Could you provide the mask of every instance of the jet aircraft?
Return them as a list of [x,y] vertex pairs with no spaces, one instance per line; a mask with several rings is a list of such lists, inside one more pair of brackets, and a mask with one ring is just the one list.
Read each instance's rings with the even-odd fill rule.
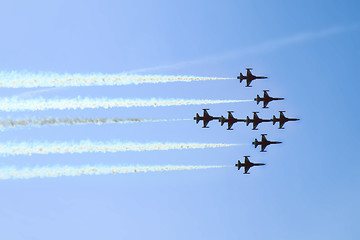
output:
[[274,100],[284,100],[284,98],[274,98],[269,96],[267,92],[270,90],[263,90],[264,94],[263,97],[260,97],[258,94],[256,98],[253,99],[257,102],[257,106],[262,100],[263,102],[263,108],[268,108],[267,106],[269,102],[273,101]]
[[279,129],[284,129],[283,126],[286,122],[291,121],[297,121],[301,119],[293,118],[289,118],[285,117],[284,112],[286,111],[279,111],[280,113],[280,117],[278,118],[275,117],[275,115],[273,115],[273,119],[272,120],[274,126],[276,122],[279,122]]
[[261,141],[258,141],[255,137],[255,141],[251,143],[255,146],[256,149],[258,145],[261,145],[261,152],[266,152],[265,149],[268,145],[275,144],[279,144],[283,142],[273,141],[271,141],[267,140],[265,136],[268,134],[262,134],[261,133],[262,137]]
[[251,73],[252,68],[246,68],[247,72],[247,74],[245,77],[241,72],[240,75],[236,78],[240,80],[240,84],[245,78],[246,80],[246,87],[253,87],[249,85],[251,84],[251,82],[256,79],[265,79],[268,77],[262,76],[256,76]]
[[234,130],[231,128],[234,123],[239,122],[243,122],[247,121],[243,119],[238,119],[233,117],[232,112],[234,111],[228,111],[228,119],[224,118],[226,117],[221,116],[219,120],[220,123],[221,121],[221,125],[222,127],[225,122],[229,123],[228,124],[228,126],[227,130]]
[[245,160],[244,164],[243,162],[242,164],[239,159],[237,164],[234,165],[238,168],[239,171],[241,167],[244,167],[244,174],[249,174],[248,171],[251,167],[256,166],[266,165],[263,163],[255,163],[249,162],[251,161],[247,158],[251,156],[244,156]]
[[203,116],[199,116],[198,112],[194,118],[194,120],[196,120],[197,125],[198,123],[198,122],[202,120],[203,122],[203,128],[208,128],[207,125],[209,122],[215,119],[220,119],[220,117],[214,117],[208,114],[207,110],[210,110],[208,109],[203,109]]
[[259,130],[255,127],[257,127],[259,123],[265,122],[269,122],[272,120],[263,119],[259,118],[257,114],[259,112],[253,112],[253,119],[250,119],[248,115],[246,121],[246,126],[247,126],[251,123],[253,123],[253,127],[252,130]]

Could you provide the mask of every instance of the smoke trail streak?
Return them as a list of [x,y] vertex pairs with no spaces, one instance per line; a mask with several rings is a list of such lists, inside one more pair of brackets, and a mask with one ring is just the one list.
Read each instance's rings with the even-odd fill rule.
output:
[[162,172],[166,171],[187,170],[194,170],[219,168],[230,167],[228,166],[173,166],[171,165],[165,166],[106,166],[96,165],[92,166],[88,165],[89,166],[79,166],[81,167],[67,166],[41,167],[29,168],[17,169],[13,167],[0,168],[0,179],[26,179],[38,177],[42,178],[49,177],[71,176],[92,175],[117,174],[126,173],[149,172]]
[[12,71],[14,72],[0,72],[0,87],[15,88],[53,87],[80,86],[115,86],[135,84],[152,83],[184,82],[210,80],[222,80],[233,79],[231,78],[184,76],[178,76],[170,75],[166,76],[158,75],[137,75],[115,74],[68,74],[46,73],[40,73],[36,74],[32,73],[27,73]]
[[26,142],[16,143],[0,143],[0,154],[4,156],[11,155],[22,155],[41,154],[62,153],[60,154],[69,153],[103,152],[103,153],[107,152],[144,151],[171,150],[196,149],[215,148],[237,146],[240,144],[225,144],[203,143],[125,143],[116,141],[108,142],[80,141],[79,143],[69,142],[48,143],[44,142],[34,142],[30,143]]
[[92,108],[90,109],[99,108],[104,108],[123,107],[127,108],[132,107],[147,107],[170,106],[202,105],[209,104],[230,103],[247,102],[251,102],[254,100],[206,100],[184,99],[154,99],[156,98],[148,99],[127,99],[117,98],[113,99],[103,98],[83,98],[61,99],[45,99],[41,98],[27,99],[26,100],[15,98],[2,98],[0,101],[0,111],[4,111],[8,112],[15,111],[32,111],[56,109],[59,110],[70,110]]
[[99,125],[106,124],[126,124],[130,123],[151,122],[162,122],[175,121],[179,121],[192,120],[190,119],[151,119],[129,118],[47,118],[33,119],[29,118],[23,119],[19,119],[13,120],[15,119],[6,118],[8,119],[0,119],[0,130],[4,130],[8,128],[23,127],[29,126],[34,127],[38,127],[48,125],[72,125],[91,124],[95,124]]

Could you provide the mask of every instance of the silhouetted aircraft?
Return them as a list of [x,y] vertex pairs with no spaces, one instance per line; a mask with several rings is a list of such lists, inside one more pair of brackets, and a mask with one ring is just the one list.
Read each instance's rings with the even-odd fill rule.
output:
[[246,87],[251,87],[250,85],[253,80],[258,79],[265,79],[268,77],[260,76],[256,76],[251,73],[252,68],[246,68],[247,72],[247,74],[245,77],[241,72],[240,75],[236,78],[239,79],[241,84],[242,80],[246,79]]
[[225,122],[229,123],[228,124],[228,126],[227,130],[234,130],[231,128],[234,123],[239,122],[243,122],[247,121],[243,119],[238,119],[233,117],[232,112],[234,111],[228,111],[228,119],[224,118],[226,117],[221,116],[219,120],[220,123],[221,121],[221,125],[222,127]]
[[203,122],[203,128],[208,128],[207,125],[210,121],[216,119],[220,119],[220,117],[214,117],[209,115],[207,111],[208,110],[210,109],[203,109],[203,116],[199,116],[198,112],[194,118],[194,120],[196,120],[197,125],[198,123],[198,122],[202,120]]
[[273,101],[274,100],[284,100],[284,98],[274,98],[269,96],[267,92],[268,91],[270,90],[263,90],[264,94],[263,98],[262,96],[261,98],[258,94],[256,98],[253,99],[257,102],[258,105],[259,103],[259,102],[263,101],[263,108],[268,108],[267,106],[269,102]]
[[253,163],[249,161],[248,157],[251,157],[249,156],[244,156],[245,160],[244,164],[243,162],[242,164],[239,159],[237,164],[234,165],[238,168],[239,171],[241,167],[244,167],[244,174],[249,174],[248,171],[251,167],[256,166],[266,165],[263,163]]
[[259,123],[266,122],[270,122],[271,120],[272,119],[266,120],[268,119],[263,119],[259,118],[257,114],[259,112],[253,112],[253,119],[251,119],[247,116],[246,122],[246,126],[247,126],[251,123],[253,123],[253,127],[252,130],[259,130],[255,127],[257,127]]
[[280,113],[280,117],[278,118],[275,117],[275,115],[273,115],[273,120],[272,118],[273,124],[274,126],[276,122],[279,122],[279,129],[284,129],[283,126],[286,122],[291,121],[297,121],[301,119],[291,118],[284,117],[286,116],[283,113],[286,111],[279,111]]
[[262,137],[261,141],[258,141],[255,137],[255,141],[252,143],[256,149],[258,145],[261,145],[261,152],[266,152],[265,149],[268,145],[275,144],[279,144],[283,142],[274,141],[270,141],[266,139],[265,135],[268,135],[266,134],[262,134],[261,133]]

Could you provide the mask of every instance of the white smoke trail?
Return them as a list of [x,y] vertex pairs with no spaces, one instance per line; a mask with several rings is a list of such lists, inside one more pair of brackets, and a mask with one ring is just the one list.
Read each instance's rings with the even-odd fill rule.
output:
[[106,124],[126,124],[130,123],[151,122],[160,122],[177,121],[192,120],[190,119],[151,119],[129,118],[47,118],[33,119],[29,118],[23,119],[12,119],[8,118],[6,119],[0,119],[0,130],[4,130],[8,128],[23,127],[29,126],[34,127],[38,127],[48,125],[72,125],[91,124],[95,124],[99,125]]
[[125,143],[116,141],[108,142],[84,141],[80,141],[79,143],[69,142],[50,143],[42,142],[34,142],[30,143],[26,142],[16,143],[0,143],[0,155],[6,156],[9,155],[29,155],[33,154],[70,153],[101,152],[111,152],[140,151],[172,150],[195,149],[215,148],[237,146],[240,144],[226,144],[204,143]]
[[232,78],[210,77],[184,76],[178,76],[170,75],[166,76],[158,75],[137,75],[115,74],[68,74],[46,73],[27,73],[12,71],[14,72],[0,72],[0,87],[15,88],[53,87],[82,86],[114,86],[135,84],[152,83],[182,82],[210,80],[226,80]]
[[17,169],[13,167],[0,168],[0,179],[26,179],[38,177],[42,178],[49,177],[71,176],[92,175],[117,174],[126,173],[149,172],[162,172],[167,171],[205,169],[219,168],[230,167],[228,166],[165,166],[105,166],[97,165],[93,166],[87,165],[89,166],[79,166],[81,167],[67,166],[41,167],[29,168]]
[[127,108],[132,107],[147,107],[170,106],[200,105],[212,104],[227,103],[250,102],[254,100],[206,100],[184,99],[158,99],[154,98],[150,99],[127,99],[117,98],[113,99],[103,98],[83,98],[61,99],[45,99],[41,98],[27,99],[26,100],[15,98],[2,98],[0,101],[0,111],[5,111],[9,112],[14,111],[32,111],[56,109],[59,110],[70,110],[92,108],[90,109],[99,108],[104,108],[123,107]]

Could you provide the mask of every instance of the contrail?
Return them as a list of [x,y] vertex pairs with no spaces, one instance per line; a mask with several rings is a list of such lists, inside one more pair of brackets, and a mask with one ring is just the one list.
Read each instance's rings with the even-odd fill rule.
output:
[[26,179],[38,177],[42,178],[49,177],[71,176],[92,175],[117,174],[126,173],[149,172],[161,172],[168,171],[204,169],[208,169],[230,167],[228,166],[174,166],[170,165],[166,166],[107,166],[96,165],[92,166],[89,165],[85,166],[81,166],[77,167],[71,166],[65,166],[43,167],[27,168],[19,169],[12,167],[0,168],[0,179]]
[[123,107],[127,108],[132,107],[147,107],[170,106],[202,105],[211,104],[230,103],[247,102],[251,102],[254,100],[211,100],[181,99],[158,99],[154,98],[150,99],[128,99],[116,98],[112,99],[106,98],[83,98],[59,99],[45,99],[41,98],[27,99],[21,99],[14,97],[12,98],[4,98],[0,99],[0,111],[4,111],[8,112],[15,111],[34,111],[55,109],[60,110],[71,110],[92,108],[90,109],[99,108],[106,108]]
[[197,149],[214,148],[237,146],[241,145],[239,144],[194,143],[127,143],[115,141],[109,142],[98,142],[85,140],[87,141],[81,141],[77,143],[73,142],[57,142],[53,143],[39,142],[34,142],[30,143],[26,142],[14,143],[0,143],[0,155],[6,156],[11,155],[29,155],[34,154],[71,153],[104,152],[114,152],[137,151],[139,152],[144,151],[169,150]]
[[47,87],[57,87],[80,86],[115,86],[135,84],[152,83],[186,82],[209,80],[224,80],[231,79],[233,78],[213,77],[183,76],[165,75],[138,75],[116,74],[103,74],[99,73],[91,74],[68,74],[46,73],[27,73],[14,71],[12,72],[0,72],[0,87],[13,88],[24,88]]
[[162,122],[175,121],[179,121],[192,120],[190,119],[152,119],[130,118],[44,118],[34,119],[30,118],[18,119],[12,119],[9,118],[5,119],[0,119],[0,130],[4,130],[10,128],[31,126],[32,127],[38,127],[48,125],[71,125],[94,124],[100,125],[105,124],[126,124],[130,123],[153,122]]

